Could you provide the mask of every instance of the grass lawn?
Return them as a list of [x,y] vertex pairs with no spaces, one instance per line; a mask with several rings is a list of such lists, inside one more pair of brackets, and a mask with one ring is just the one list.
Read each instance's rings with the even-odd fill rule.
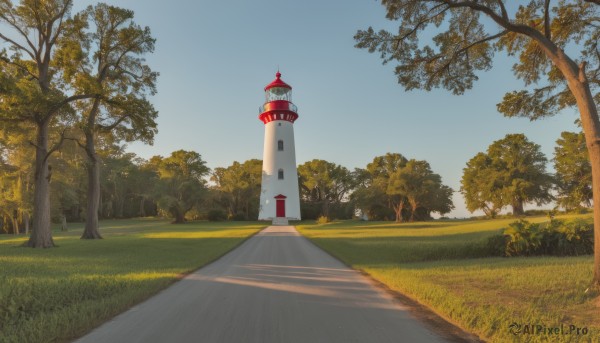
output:
[[218,258],[261,229],[265,225],[254,222],[192,222],[175,226],[164,220],[147,219],[101,221],[101,231],[105,240],[79,240],[83,224],[74,225],[68,232],[54,231],[54,241],[60,247],[49,249],[35,249],[19,247],[27,238],[23,236],[0,235],[0,342],[40,342],[67,341],[83,334],[117,314],[163,289],[184,275]]
[[[488,341],[497,342],[600,342],[600,300],[597,293],[585,291],[591,283],[593,256],[567,257],[526,257],[510,258],[486,257],[485,245],[489,237],[508,225],[513,219],[492,220],[440,221],[401,224],[378,222],[343,221],[320,225],[298,225],[299,231],[319,246],[354,268],[365,272],[392,289],[407,295],[431,308],[443,317]],[[572,325],[589,330],[586,335],[549,334],[529,334],[524,332],[527,324],[540,325],[546,328],[563,327],[564,332],[570,332]],[[517,335],[510,334],[509,327],[513,322],[521,325],[521,333]],[[546,222],[545,216],[526,219],[533,222]]]

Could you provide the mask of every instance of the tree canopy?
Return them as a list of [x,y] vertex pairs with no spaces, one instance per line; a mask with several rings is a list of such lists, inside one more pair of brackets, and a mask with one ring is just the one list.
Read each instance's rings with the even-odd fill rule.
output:
[[318,159],[314,159],[298,166],[298,171],[300,187],[300,196],[305,206],[309,206],[313,205],[320,206],[320,216],[331,217],[331,207],[338,209],[354,187],[354,179],[352,174],[347,168],[328,161]]
[[206,192],[206,182],[203,178],[209,174],[210,170],[197,152],[191,151],[179,150],[174,152],[168,157],[154,156],[149,162],[155,167],[159,177],[155,190],[158,206],[174,218],[174,223],[184,223],[186,214],[201,202]]
[[228,217],[233,218],[242,218],[245,220],[255,220],[258,216],[258,210],[260,199],[262,172],[262,160],[252,159],[241,163],[234,161],[232,165],[226,168],[222,167],[215,168],[211,177],[211,181],[215,182],[215,190],[219,193],[216,200],[227,209]]
[[358,207],[372,217],[379,218],[378,212],[382,213],[381,208],[386,207],[393,211],[396,221],[401,222],[405,220],[413,221],[430,219],[432,211],[442,214],[450,212],[454,207],[452,203],[452,189],[442,184],[441,177],[437,174],[433,173],[427,161],[419,161],[414,159],[408,160],[402,155],[397,153],[389,153],[374,158],[373,162],[368,164],[366,170],[356,170],[358,187],[352,196]]
[[530,141],[522,134],[508,134],[503,139],[493,142],[488,148],[486,153],[479,153],[468,162],[461,181],[462,186],[461,190],[465,197],[467,206],[470,211],[480,209],[490,216],[494,216],[498,210],[506,206],[511,206],[515,215],[524,215],[524,204],[532,202],[541,205],[552,200],[551,190],[553,185],[551,175],[546,172],[547,159],[541,151],[541,147]]
[[556,184],[558,193],[557,198],[557,203],[561,206],[569,210],[584,207],[590,207],[592,198],[591,167],[583,133],[562,132],[561,137],[556,141],[557,145],[554,151],[554,164],[556,172]]

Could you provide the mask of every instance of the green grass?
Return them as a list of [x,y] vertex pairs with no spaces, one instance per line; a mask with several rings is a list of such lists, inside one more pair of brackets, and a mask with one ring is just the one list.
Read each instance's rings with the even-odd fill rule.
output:
[[[488,341],[495,342],[600,342],[600,301],[597,293],[586,291],[591,282],[592,272],[592,256],[515,258],[486,257],[485,245],[489,237],[497,233],[515,219],[442,221],[400,224],[379,222],[342,221],[323,225],[298,225],[299,231],[318,245],[352,267],[370,274],[373,278],[431,308],[441,316]],[[586,336],[564,335],[560,336],[524,335],[513,336],[509,331],[509,325],[515,322],[521,324],[545,325],[549,327],[574,325],[588,328],[589,332]],[[545,216],[526,219],[533,222],[546,222]],[[564,216],[560,219],[567,219],[575,216]]]
[[0,235],[0,342],[39,342],[66,341],[79,336],[117,314],[163,289],[186,274],[218,258],[264,227],[264,224],[253,223],[227,222],[219,223],[197,222],[175,225],[163,220],[147,219],[101,221],[102,240],[80,240],[82,224],[76,225],[68,232],[54,231],[54,241],[60,247],[49,249],[35,249],[19,247],[27,238],[23,236]]

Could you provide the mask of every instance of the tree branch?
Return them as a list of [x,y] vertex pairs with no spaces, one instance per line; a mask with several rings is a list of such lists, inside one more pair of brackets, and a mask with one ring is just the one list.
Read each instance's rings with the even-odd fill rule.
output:
[[[22,29],[22,28],[17,25],[17,21],[12,11],[11,11],[7,13],[10,17],[10,21],[7,16],[0,14],[0,18],[4,19],[5,23],[6,22],[14,29],[26,40],[27,44],[32,50],[33,51],[35,51],[35,47],[33,44],[29,39],[28,35]],[[25,51],[34,59],[32,52],[28,50],[21,46],[19,49]],[[6,40],[6,37],[2,38]]]
[[71,137],[64,137],[65,140],[69,140],[73,141],[79,146],[83,149],[87,151],[87,149],[85,145],[81,143],[81,141],[79,139]]
[[130,117],[130,114],[126,114],[120,117],[120,118],[110,125],[105,125],[97,124],[97,127],[101,130],[106,132],[110,131],[116,127],[125,120]]
[[544,29],[545,37],[549,40],[551,40],[550,16],[550,0],[545,0],[544,7]]
[[24,66],[19,64],[12,61],[8,58],[4,57],[0,57],[0,61],[1,60],[8,64],[16,67],[20,70],[24,72],[32,78],[39,81],[39,77],[31,73],[28,68]]
[[[427,82],[427,86],[429,87],[437,75],[445,69],[449,68],[453,60],[460,54],[479,44],[485,43],[485,42],[499,38],[509,32],[507,29],[503,31],[498,33],[494,35],[483,38],[459,49],[454,52],[448,62],[441,67],[436,70],[429,78]],[[430,62],[438,59],[444,56],[440,54],[426,62]]]
[[[526,25],[520,24],[514,24],[510,21],[505,19],[497,14],[489,7],[481,4],[477,1],[464,1],[442,0],[430,0],[437,3],[442,2],[447,4],[448,6],[456,8],[463,8],[465,7],[486,14],[488,17],[507,30],[524,35],[538,42],[540,47],[556,65],[567,63],[572,73],[577,74],[578,72],[578,65],[571,59],[552,41],[536,29]],[[585,0],[588,1],[592,1],[600,4],[600,0]]]
[[89,99],[100,96],[99,94],[84,94],[82,95],[74,95],[67,98],[57,104],[53,107],[47,112],[47,116],[51,115],[57,111],[63,106],[71,102],[79,100]]
[[15,41],[5,36],[4,34],[0,33],[0,38],[7,42],[11,44],[18,49],[25,52],[26,53],[34,60],[36,59],[35,54],[26,48]]
[[502,15],[502,19],[503,18],[508,21],[509,19],[507,11],[505,6],[502,0],[497,0],[497,2],[501,10]]
[[[431,20],[449,10],[448,6],[441,11],[433,16],[427,17],[424,19],[419,20],[419,22],[407,33],[401,37],[393,40],[397,41],[401,41],[405,39],[417,31],[421,26],[430,22]],[[427,14],[428,15],[436,9],[440,7],[446,5],[444,4],[440,4],[430,9]]]
[[50,149],[48,151],[45,156],[43,160],[45,162],[50,156],[53,153],[61,147],[65,140],[65,135],[67,128],[65,128],[61,133],[59,142],[58,142]]

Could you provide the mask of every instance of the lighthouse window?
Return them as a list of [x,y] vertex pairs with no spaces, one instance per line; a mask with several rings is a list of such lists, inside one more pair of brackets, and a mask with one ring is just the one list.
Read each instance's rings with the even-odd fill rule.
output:
[[278,151],[283,151],[284,149],[284,147],[283,140],[279,140],[278,143]]
[[279,169],[278,172],[278,178],[279,180],[283,180],[284,178],[284,173],[283,169]]

